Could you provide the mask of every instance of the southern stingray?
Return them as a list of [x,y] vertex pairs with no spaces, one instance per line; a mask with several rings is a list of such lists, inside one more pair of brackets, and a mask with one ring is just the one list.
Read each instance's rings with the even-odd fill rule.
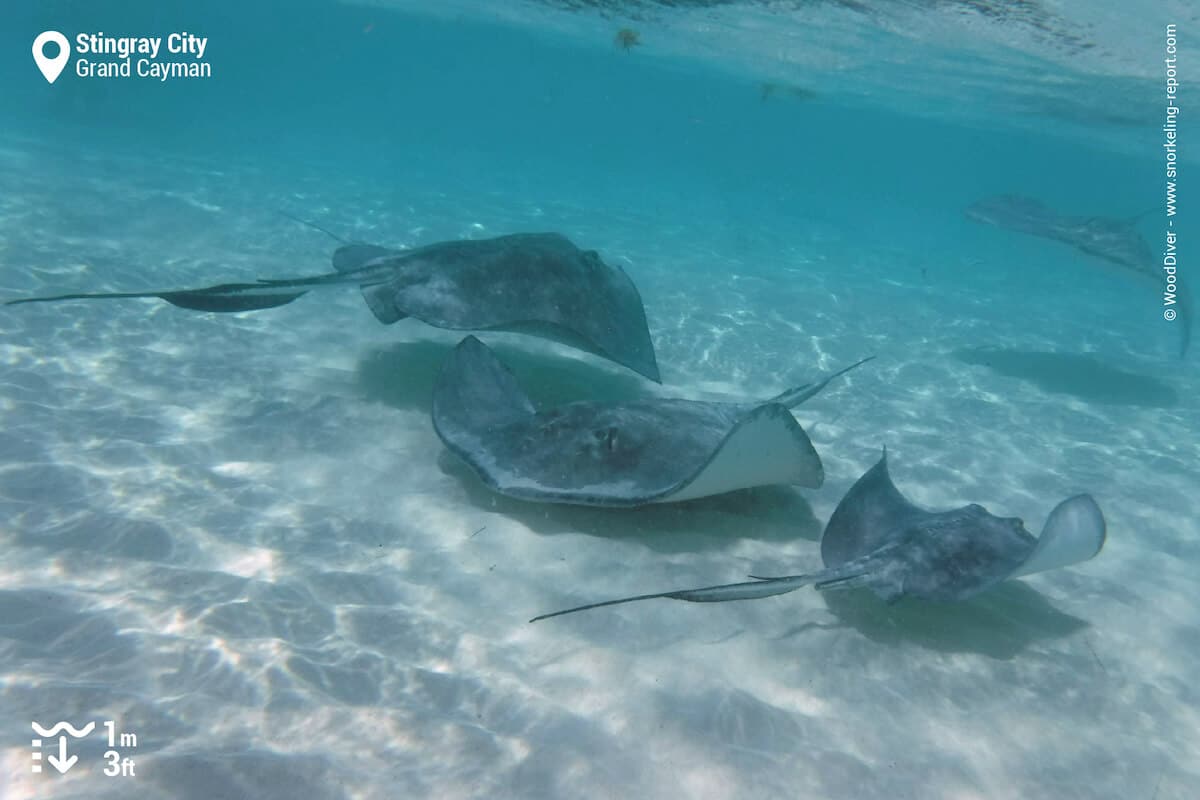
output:
[[[1035,199],[1017,195],[997,195],[979,201],[966,208],[966,216],[975,221],[1068,244],[1081,252],[1144,278],[1153,280],[1157,286],[1164,287],[1165,276],[1161,265],[1136,227],[1141,215],[1125,219],[1062,215]],[[1180,287],[1174,292],[1181,337],[1181,356],[1186,354],[1190,342],[1192,309],[1191,299],[1186,289]]]
[[370,244],[346,243],[332,255],[335,272],[317,276],[162,291],[69,294],[8,301],[8,305],[86,299],[157,298],[185,309],[233,313],[287,305],[317,286],[358,285],[370,309],[381,323],[390,324],[409,316],[436,327],[454,330],[500,330],[526,333],[561,342],[619,363],[658,383],[660,376],[641,298],[631,279],[620,268],[607,265],[594,250],[581,250],[560,233],[513,234],[489,239],[439,242],[410,250],[394,250]]
[[435,430],[447,447],[469,465],[492,490],[521,499],[582,505],[626,507],[691,499],[754,486],[789,483],[814,488],[823,484],[823,467],[812,443],[788,410],[821,391],[832,379],[862,362],[762,402],[733,403],[653,398],[620,403],[578,402],[538,411],[505,365],[480,341],[470,335],[457,346],[443,366],[435,386],[432,413]]
[[533,621],[603,606],[656,598],[666,598],[695,602],[718,602],[769,597],[812,585],[821,591],[867,587],[889,604],[907,596],[936,601],[955,601],[968,598],[1004,580],[1066,566],[1090,559],[1102,549],[1107,532],[1101,511],[1090,495],[1080,494],[1062,501],[1051,512],[1038,539],[1031,536],[1020,519],[996,517],[977,504],[940,512],[927,511],[910,503],[895,487],[887,470],[886,449],[879,462],[856,482],[837,506],[822,536],[821,553],[825,569],[806,574],[777,577],[751,576],[753,581],[643,595],[594,603],[535,617]]

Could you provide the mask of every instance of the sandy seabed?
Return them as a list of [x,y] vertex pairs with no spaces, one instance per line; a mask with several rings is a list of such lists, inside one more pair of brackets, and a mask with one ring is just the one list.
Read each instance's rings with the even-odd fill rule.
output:
[[[127,797],[164,798],[632,797],[997,798],[1190,798],[1200,783],[1200,568],[1200,377],[1155,316],[1153,296],[1034,243],[1013,246],[1047,259],[1002,273],[1006,259],[847,245],[834,231],[729,230],[485,191],[408,191],[403,198],[301,177],[285,192],[270,177],[83,159],[57,176],[29,177],[29,155],[13,145],[0,152],[0,301],[53,292],[176,287],[323,272],[334,243],[273,213],[282,207],[352,237],[397,246],[526,230],[558,230],[630,272],[644,297],[666,387],[657,388],[614,365],[525,336],[484,334],[541,403],[646,395],[763,397],[874,352],[879,357],[797,411],[826,464],[827,483],[817,492],[774,486],[676,505],[629,511],[533,505],[494,495],[442,448],[429,423],[430,391],[439,363],[460,336],[411,321],[381,327],[352,290],[318,292],[280,309],[237,315],[194,314],[150,299],[0,308],[0,705],[5,798]],[[887,445],[896,485],[917,503],[937,509],[976,501],[1037,531],[1055,502],[1081,490],[1094,494],[1109,520],[1109,543],[1094,562],[1014,582],[960,605],[883,604],[869,594],[801,591],[778,598],[713,606],[657,601],[528,624],[529,616],[586,601],[818,567],[820,531],[840,497]],[[103,778],[103,731],[70,745],[81,761],[67,774],[31,773],[30,722],[110,720],[137,737],[134,778]]]

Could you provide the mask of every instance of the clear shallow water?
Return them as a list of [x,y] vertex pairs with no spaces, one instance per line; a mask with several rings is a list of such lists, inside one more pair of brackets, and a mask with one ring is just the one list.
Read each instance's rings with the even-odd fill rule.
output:
[[[1102,270],[1066,248],[969,223],[961,209],[984,194],[1018,190],[1077,214],[1134,215],[1161,200],[1158,140],[1099,113],[1148,96],[1147,129],[1157,132],[1155,72],[1137,57],[1151,11],[1106,26],[1119,9],[1038,7],[1096,40],[1077,57],[1026,17],[896,3],[866,12],[822,3],[784,14],[733,6],[694,12],[644,4],[607,15],[531,4],[384,8],[317,4],[288,15],[256,6],[164,9],[61,5],[6,13],[0,162],[0,300],[52,292],[182,286],[324,271],[333,242],[276,214],[284,209],[354,238],[400,246],[525,230],[559,230],[627,270],[642,291],[666,386],[661,390],[599,360],[516,335],[487,335],[541,401],[650,394],[763,396],[873,352],[879,358],[797,412],[828,472],[820,491],[771,488],[632,512],[530,505],[492,495],[440,446],[428,419],[432,377],[457,335],[410,322],[380,327],[352,292],[322,294],[261,314],[206,316],[147,301],[0,308],[0,655],[5,797],[129,796],[162,797],[533,797],[674,796],[1187,798],[1200,779],[1196,745],[1197,384],[1194,358],[1180,362],[1151,286]],[[811,593],[723,606],[651,603],[527,625],[533,614],[596,598],[817,566],[819,534],[839,498],[887,444],[899,488],[929,508],[976,502],[1037,528],[1057,500],[1091,491],[1107,515],[1111,538],[1099,558],[946,607]],[[210,35],[214,79],[187,85],[44,83],[28,62],[28,41],[45,28],[161,33],[184,28]],[[139,736],[136,778],[103,778],[100,739],[78,745],[81,762],[66,775],[30,773],[29,721],[112,719]],[[1027,83],[1030,58],[1057,65],[1104,102],[1083,104],[1081,124],[1050,114],[1017,120],[996,97],[1005,93],[1055,102],[1057,88]],[[874,70],[827,58],[845,36],[862,43]],[[762,97],[761,83],[784,75],[817,97]],[[611,45],[619,27],[638,28],[644,44],[626,54]],[[753,32],[796,47],[721,47]]]

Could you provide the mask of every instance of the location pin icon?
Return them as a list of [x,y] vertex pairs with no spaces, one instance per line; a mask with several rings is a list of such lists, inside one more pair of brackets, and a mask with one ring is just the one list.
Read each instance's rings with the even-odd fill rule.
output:
[[[34,40],[32,50],[34,59],[38,67],[48,82],[52,85],[60,75],[70,58],[70,51],[68,39],[60,32],[49,30],[38,35]],[[47,58],[42,50],[48,42],[54,42],[59,48],[58,54],[52,58]]]

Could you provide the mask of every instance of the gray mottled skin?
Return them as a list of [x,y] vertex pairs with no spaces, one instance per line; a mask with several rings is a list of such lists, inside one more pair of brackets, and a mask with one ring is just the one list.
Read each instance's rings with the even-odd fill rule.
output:
[[889,601],[908,595],[930,600],[948,601],[965,599],[1003,580],[1021,564],[1033,550],[1036,540],[1024,527],[1020,519],[993,516],[977,503],[960,509],[931,514],[910,522],[891,534],[896,540],[889,553],[873,555],[876,562],[884,561],[882,575],[868,584],[877,595]]
[[[840,502],[825,529],[821,545],[822,559],[828,571],[855,573],[852,578],[838,578],[868,587],[889,603],[906,594],[932,600],[963,600],[1008,577],[1032,552],[1037,542],[1019,519],[996,517],[977,504],[942,512],[925,511],[906,501],[890,480],[885,453],[878,463],[860,478]],[[829,588],[835,584],[817,574],[815,582],[819,588]]]
[[[826,568],[813,573],[778,577],[753,577],[753,581],[642,595],[590,604],[535,617],[533,621],[603,606],[663,597],[694,602],[718,602],[775,596],[810,585],[820,590],[867,588],[889,603],[906,596],[937,601],[954,601],[968,598],[1018,573],[1040,543],[1028,532],[1020,519],[997,517],[975,504],[943,512],[925,511],[907,501],[890,481],[885,452],[881,460],[858,480],[835,509],[822,538],[822,555]],[[1080,495],[1065,500],[1053,511],[1041,537],[1049,542],[1069,537],[1084,544],[1072,548],[1072,562],[1095,556],[1104,542],[1104,519],[1090,496]]]
[[813,465],[812,484],[818,486],[823,478],[819,460],[805,432],[781,403],[742,404],[703,402],[675,399],[654,399],[616,404],[579,402],[537,412],[505,366],[477,338],[466,337],[445,363],[434,391],[433,418],[435,429],[445,444],[497,492],[524,499],[589,505],[634,506],[656,501],[688,485],[741,427],[766,419],[776,421],[798,452]]
[[338,249],[333,260],[342,280],[357,278],[362,281],[364,297],[376,317],[387,325],[409,315],[434,326],[455,330],[511,330],[551,338],[613,360],[657,382],[660,378],[642,301],[635,285],[620,268],[606,265],[595,251],[581,250],[563,236],[553,233],[509,235],[490,239],[443,242],[407,251],[394,251],[370,245],[351,244]]
[[[709,458],[739,421],[739,410],[683,400],[629,402],[616,406],[582,401],[544,411],[489,431],[489,448],[495,459],[494,471],[500,478],[498,489],[504,490],[503,475],[511,477],[509,493],[545,500],[578,499],[585,502],[606,504],[607,487],[618,486],[617,492],[639,503],[670,492]],[[529,482],[543,488],[521,492],[521,482]]]
[[247,284],[224,284],[206,288],[126,293],[89,293],[20,299],[8,304],[88,299],[159,298],[180,307],[212,312],[240,312],[286,305],[317,286],[360,285],[367,304],[377,319],[386,325],[411,316],[436,327],[458,330],[506,330],[547,338],[607,358],[659,383],[660,376],[642,302],[636,286],[620,268],[606,265],[595,251],[583,251],[558,233],[514,234],[490,239],[442,242],[403,252],[369,244],[345,244],[333,256],[334,273],[310,277],[265,280]]
[[[1040,541],[1027,531],[1021,519],[994,516],[977,503],[942,512],[927,511],[912,504],[897,490],[888,474],[886,450],[879,461],[852,486],[832,514],[822,537],[821,551],[826,570],[806,576],[791,576],[770,580],[810,582],[820,589],[866,587],[890,603],[906,595],[934,601],[953,601],[966,599],[1014,575],[1034,553]],[[1095,556],[1104,540],[1104,519],[1090,496],[1080,495],[1065,500],[1054,509],[1041,537],[1049,542],[1059,537],[1071,537],[1095,546],[1079,558]],[[1060,511],[1087,509],[1087,522],[1080,527],[1066,521]]]
[[[1059,213],[1035,199],[1017,195],[1000,195],[979,200],[966,209],[967,217],[977,222],[1065,243],[1088,255],[1153,281],[1161,288],[1166,278],[1160,264],[1145,239],[1136,229],[1137,219],[1072,216]],[[1186,354],[1191,339],[1192,301],[1186,287],[1181,282],[1177,292],[1177,305],[1181,339],[1181,356]]]

